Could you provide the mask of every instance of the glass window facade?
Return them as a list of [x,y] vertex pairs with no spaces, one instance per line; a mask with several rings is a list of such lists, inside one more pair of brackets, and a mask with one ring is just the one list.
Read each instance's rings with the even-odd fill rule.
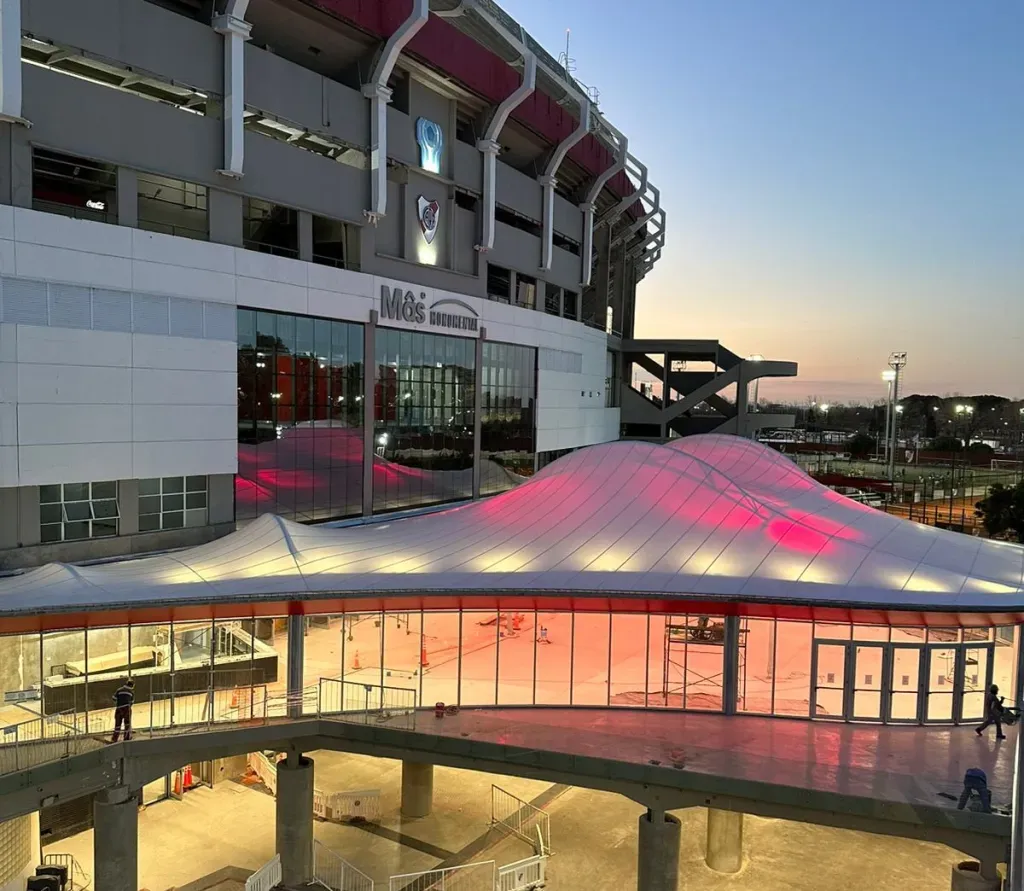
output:
[[236,477],[236,519],[241,523],[268,512],[299,521],[319,521],[357,515],[362,511],[363,397],[363,325],[247,309],[238,310],[238,473]]
[[206,525],[208,517],[208,478],[204,476],[179,477],[139,480],[139,532],[148,532]]
[[[484,360],[477,369],[477,339],[379,327],[374,336],[372,509],[376,513],[420,507],[473,498],[477,374],[482,392],[480,495],[490,495],[509,490],[534,472],[536,458],[537,349],[494,342],[479,343]],[[364,325],[249,309],[238,309],[238,473],[236,479],[236,520],[242,524],[268,512],[301,522],[316,522],[360,515],[363,511],[364,341]],[[161,480],[146,480],[139,498],[143,532],[167,527],[179,517],[163,518]]]
[[375,513],[470,498],[473,494],[473,453],[475,406],[476,340],[385,328],[377,328],[375,340],[375,377],[373,500]]
[[39,490],[41,542],[45,544],[116,536],[118,531],[119,508],[118,501],[118,489],[116,481],[54,484],[41,486]]
[[481,425],[481,495],[494,494],[511,488],[533,474],[536,459],[535,436],[537,352],[535,348],[501,343],[485,342],[483,348]]
[[[587,612],[538,612],[526,610],[392,611],[304,618],[303,712],[378,708],[383,700],[430,708],[436,704],[675,709],[723,712],[727,658],[737,659],[736,707],[739,713],[875,723],[972,723],[980,720],[985,687],[993,682],[1012,697],[1016,644],[981,628],[980,633],[945,632],[942,641],[931,641],[923,628],[873,628],[870,640],[862,627],[816,625],[806,622],[740,618],[735,648],[727,640],[727,620],[717,615]],[[0,726],[27,725],[16,733],[65,735],[71,723],[86,733],[110,733],[113,725],[112,694],[128,677],[135,682],[134,726],[138,729],[282,715],[286,707],[287,619],[262,618],[255,620],[203,620],[0,636]],[[837,627],[851,632],[845,637],[832,636]]]

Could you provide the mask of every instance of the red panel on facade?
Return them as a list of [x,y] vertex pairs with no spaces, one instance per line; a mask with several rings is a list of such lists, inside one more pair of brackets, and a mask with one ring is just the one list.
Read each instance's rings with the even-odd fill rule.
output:
[[[500,58],[437,16],[432,16],[406,47],[406,51],[451,76],[471,91],[494,103],[499,103],[520,85],[520,75]],[[335,17],[343,19],[382,40],[395,31],[412,9],[411,0],[312,0],[314,5]],[[578,122],[553,99],[537,90],[513,112],[512,117],[553,145],[575,130]],[[595,176],[608,168],[613,160],[610,153],[595,137],[588,135],[570,151],[569,157]],[[627,176],[621,172],[606,186],[616,195],[623,196],[635,191]]]

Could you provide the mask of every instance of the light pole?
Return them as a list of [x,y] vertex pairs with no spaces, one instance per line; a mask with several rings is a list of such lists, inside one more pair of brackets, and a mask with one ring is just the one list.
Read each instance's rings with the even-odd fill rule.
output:
[[[754,412],[758,411],[759,385],[760,376],[754,379],[753,408]],[[748,360],[752,362],[759,362],[764,361],[763,355],[755,354],[748,357]]]
[[[960,440],[959,430],[960,418],[965,415],[970,416],[974,412],[974,407],[970,405],[956,404],[954,411],[955,415],[954,430],[954,435],[957,441],[958,448],[965,445]],[[953,450],[951,454],[950,493],[949,516],[949,525],[952,526],[953,520],[955,483],[956,471],[956,458],[957,450]]]
[[[899,399],[899,393],[900,373],[907,363],[907,352],[891,352],[888,364],[894,373],[890,404],[894,406]],[[890,483],[893,482],[896,445],[895,438],[895,419],[892,418],[892,437],[889,450],[888,477]]]
[[825,428],[827,421],[827,417],[830,405],[826,403],[819,406],[822,416],[822,420],[819,426],[819,441],[818,464],[819,474],[821,473],[822,457],[822,451],[824,442]]
[[891,411],[892,407],[893,383],[897,373],[893,370],[886,370],[881,373],[882,380],[886,382],[887,386],[884,440],[884,459],[887,468],[888,466]]

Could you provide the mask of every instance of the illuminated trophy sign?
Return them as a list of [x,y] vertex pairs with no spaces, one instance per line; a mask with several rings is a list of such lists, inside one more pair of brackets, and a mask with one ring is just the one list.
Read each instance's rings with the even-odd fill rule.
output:
[[440,174],[441,160],[441,155],[443,147],[443,132],[438,124],[425,118],[419,118],[416,123],[416,139],[420,149],[420,164],[423,169],[435,174]]
[[[479,320],[477,312],[465,302],[454,298],[443,298],[435,301],[427,311],[424,292],[417,296],[414,292],[398,287],[393,288],[381,284],[380,313],[381,318],[401,321],[417,324],[428,323],[432,326],[455,330],[474,332],[478,331]],[[439,307],[453,307],[463,311],[458,313],[439,309]]]

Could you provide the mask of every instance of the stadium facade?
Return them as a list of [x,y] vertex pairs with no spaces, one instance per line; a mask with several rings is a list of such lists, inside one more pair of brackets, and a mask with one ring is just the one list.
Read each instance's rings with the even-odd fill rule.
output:
[[[313,523],[462,500],[504,491],[564,451],[617,438],[629,419],[619,403],[626,393],[645,432],[667,435],[690,415],[688,404],[672,415],[628,386],[634,357],[650,365],[632,340],[636,285],[660,257],[666,225],[658,191],[624,136],[599,111],[592,95],[489,0],[479,2],[212,0],[26,0],[4,4],[0,142],[0,560],[8,571],[53,560],[85,560],[192,545],[224,535],[264,513]],[[749,365],[723,349],[723,387]],[[754,416],[725,406],[724,424],[736,432]],[[665,383],[683,393],[671,353],[664,350]]]

